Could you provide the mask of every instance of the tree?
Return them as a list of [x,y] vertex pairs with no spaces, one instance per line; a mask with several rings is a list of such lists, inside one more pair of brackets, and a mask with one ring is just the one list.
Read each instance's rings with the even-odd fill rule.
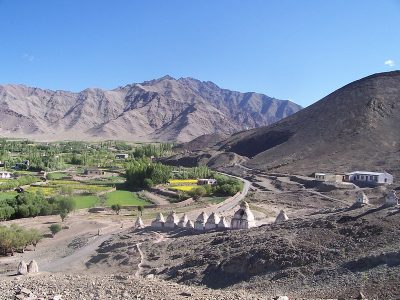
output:
[[207,192],[205,188],[201,186],[194,188],[187,193],[194,199],[197,200],[203,196],[206,195]]
[[55,235],[55,234],[61,231],[61,225],[59,224],[52,224],[49,228],[51,232],[53,238]]
[[119,204],[113,204],[112,206],[111,204],[111,208],[118,216],[119,214],[121,209],[121,205]]
[[57,204],[59,212],[59,214],[62,220],[63,223],[66,218],[67,218],[68,214],[74,210],[76,206],[76,204],[73,198],[69,197],[61,197],[60,199],[59,197]]
[[144,207],[142,206],[138,206],[137,208],[138,212],[140,212],[141,217],[143,215]]

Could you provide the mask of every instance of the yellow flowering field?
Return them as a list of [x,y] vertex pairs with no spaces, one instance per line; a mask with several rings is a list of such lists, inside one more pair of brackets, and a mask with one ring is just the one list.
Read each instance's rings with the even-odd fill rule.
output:
[[173,185],[190,185],[197,184],[197,179],[172,179],[168,181],[170,182],[169,183]]
[[187,191],[189,191],[199,186],[195,185],[179,185],[177,186],[172,186],[168,187],[172,190]]

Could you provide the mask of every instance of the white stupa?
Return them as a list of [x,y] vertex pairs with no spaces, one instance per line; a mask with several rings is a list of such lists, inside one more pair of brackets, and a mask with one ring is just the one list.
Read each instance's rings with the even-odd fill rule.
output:
[[177,225],[179,221],[178,222],[178,218],[175,213],[175,212],[172,211],[168,216],[164,225],[165,228],[174,229]]
[[220,219],[220,223],[219,221],[217,228],[218,226],[218,229],[225,229],[230,228],[229,223],[223,215]]
[[277,217],[276,218],[275,223],[278,223],[286,221],[289,219],[284,210],[281,210]]
[[188,218],[186,214],[184,214],[179,221],[178,226],[178,227],[185,228],[186,225],[188,221]]
[[194,222],[192,220],[188,220],[185,226],[186,229],[194,229]]
[[206,222],[208,218],[208,215],[204,212],[202,212],[198,217],[195,222],[194,227],[197,230],[204,230]]
[[368,198],[363,191],[359,191],[361,192],[357,192],[356,197],[356,204],[360,205],[369,204],[369,200]]
[[245,201],[243,201],[240,206],[240,210],[236,211],[231,221],[231,229],[249,229],[247,228],[255,227],[255,220],[254,216],[249,207],[248,203]]
[[138,216],[135,223],[135,228],[140,228],[140,229],[145,227],[143,222],[140,216]]
[[213,212],[209,217],[205,225],[205,230],[209,230],[216,229],[220,221],[220,218],[218,214]]
[[390,206],[395,206],[399,204],[399,199],[396,194],[396,191],[393,190],[389,192],[386,197],[386,204]]
[[164,228],[165,220],[163,215],[161,212],[157,215],[156,219],[151,222],[151,227],[156,228]]

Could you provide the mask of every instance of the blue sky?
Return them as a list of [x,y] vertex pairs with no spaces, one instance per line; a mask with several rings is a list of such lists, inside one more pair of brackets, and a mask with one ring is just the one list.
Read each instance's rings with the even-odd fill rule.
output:
[[153,79],[168,74],[174,77],[193,77],[201,80],[214,82],[221,87],[244,92],[249,91],[259,92],[281,99],[289,99],[302,105],[307,106],[345,84],[373,73],[394,70],[400,65],[400,0],[301,0],[141,0],[116,0],[112,1],[94,0],[77,1],[52,0],[0,0],[0,83],[20,83],[43,88],[79,91],[87,87],[96,87],[111,89],[125,84]]

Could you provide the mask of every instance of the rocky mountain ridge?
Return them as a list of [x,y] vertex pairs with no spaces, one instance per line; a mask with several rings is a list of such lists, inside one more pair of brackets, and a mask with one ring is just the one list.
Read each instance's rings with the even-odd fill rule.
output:
[[289,101],[275,99],[259,93],[241,93],[220,88],[212,82],[204,82],[190,78],[174,79],[168,75],[158,79],[124,86],[111,90],[104,90],[96,88],[89,88],[77,93],[65,91],[55,91],[29,87],[22,85],[0,85],[0,117],[2,121],[0,127],[0,136],[11,137],[27,137],[31,139],[54,140],[70,139],[89,140],[114,139],[137,141],[188,141],[201,135],[214,133],[229,134],[243,130],[271,124],[300,110],[300,106]]

